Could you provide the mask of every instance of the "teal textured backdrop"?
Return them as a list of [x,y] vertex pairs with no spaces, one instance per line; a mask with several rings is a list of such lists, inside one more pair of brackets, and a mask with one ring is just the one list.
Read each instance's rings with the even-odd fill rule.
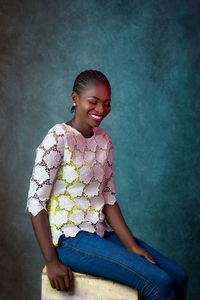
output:
[[25,212],[26,200],[36,149],[49,129],[56,123],[66,122],[72,118],[70,96],[75,77],[84,69],[96,69],[102,71],[109,78],[112,88],[112,105],[111,112],[101,124],[112,137],[114,149],[114,180],[120,206],[126,221],[133,234],[142,239],[186,269],[189,274],[188,300],[198,300],[200,292],[199,287],[199,195],[200,125],[199,118],[200,106],[199,102],[200,62],[200,1],[155,1],[91,1],[34,1],[11,1],[2,0],[0,6],[0,34],[1,38],[0,67],[1,91],[0,106],[1,188],[0,217],[1,233],[1,254],[0,267],[2,276],[0,293],[2,299],[38,300],[40,296],[40,275],[44,262],[34,236],[29,217]]

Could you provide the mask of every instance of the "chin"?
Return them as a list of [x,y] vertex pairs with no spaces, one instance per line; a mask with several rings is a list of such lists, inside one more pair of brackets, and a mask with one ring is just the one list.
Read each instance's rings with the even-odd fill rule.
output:
[[98,125],[91,125],[92,128],[99,127],[100,124],[96,124]]

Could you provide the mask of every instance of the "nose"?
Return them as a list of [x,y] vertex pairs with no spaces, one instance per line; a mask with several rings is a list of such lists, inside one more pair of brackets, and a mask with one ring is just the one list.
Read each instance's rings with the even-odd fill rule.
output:
[[97,114],[99,114],[103,115],[104,113],[104,107],[102,103],[100,101],[96,107]]

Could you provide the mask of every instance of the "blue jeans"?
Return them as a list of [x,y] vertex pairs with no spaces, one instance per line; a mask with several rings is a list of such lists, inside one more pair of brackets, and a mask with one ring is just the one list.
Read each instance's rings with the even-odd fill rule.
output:
[[140,297],[144,297],[144,299],[177,300],[186,300],[188,277],[187,272],[179,265],[160,253],[142,240],[134,236],[137,243],[142,247],[155,259],[159,266],[153,264],[143,257],[132,252],[126,249],[114,231],[107,232],[106,230],[103,237],[98,236],[97,234],[84,231],[79,231],[75,237],[69,237],[61,236],[59,242],[58,247],[56,247],[57,253],[61,262],[69,267],[74,271],[101,277],[124,284],[138,290]]

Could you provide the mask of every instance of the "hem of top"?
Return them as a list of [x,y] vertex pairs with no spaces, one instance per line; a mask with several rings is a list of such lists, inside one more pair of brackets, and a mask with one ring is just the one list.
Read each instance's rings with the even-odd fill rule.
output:
[[53,241],[53,245],[56,247],[60,246],[59,245],[60,240],[61,236],[65,236],[67,238],[75,238],[79,232],[85,232],[83,231],[93,234],[95,234],[102,238],[104,237],[105,233],[105,231],[110,232],[110,231],[114,231],[112,227],[110,228],[105,228],[102,236],[98,235],[98,234],[96,231],[92,232],[85,230],[80,230],[74,235],[76,236],[67,236],[63,233],[59,236],[58,241],[59,242],[55,243]]

